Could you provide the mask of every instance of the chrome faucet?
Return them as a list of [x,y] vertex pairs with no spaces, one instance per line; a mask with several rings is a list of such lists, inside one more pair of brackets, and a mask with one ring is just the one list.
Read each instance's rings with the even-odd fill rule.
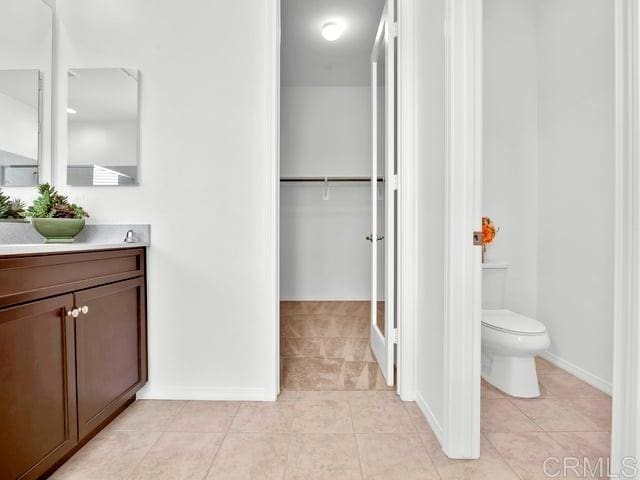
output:
[[132,229],[129,229],[126,234],[125,239],[124,237],[124,242],[129,243],[135,243],[134,232]]

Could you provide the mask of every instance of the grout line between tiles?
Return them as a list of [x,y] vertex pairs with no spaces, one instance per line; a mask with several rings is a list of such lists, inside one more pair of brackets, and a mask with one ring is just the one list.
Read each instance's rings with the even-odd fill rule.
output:
[[228,424],[222,438],[205,474],[202,480],[206,480],[210,473],[210,471],[214,464],[217,458],[230,431],[232,425],[239,411],[241,406],[241,402],[238,402],[238,407],[235,411],[233,416],[231,416],[231,420]]
[[516,470],[512,465],[510,461],[502,454],[496,445],[492,443],[487,434],[481,432],[481,434],[492,447],[496,452],[500,458],[514,474],[518,479],[523,480],[528,480],[528,478],[523,478]]
[[[174,415],[169,417],[164,425],[164,429],[159,432],[160,434],[153,444],[148,448],[137,463],[133,466],[131,470],[127,476],[127,479],[131,479],[136,470],[142,463],[149,453],[158,443],[163,436],[167,433],[167,429],[171,421],[179,415],[183,410],[186,407],[187,401],[184,401],[182,406]],[[123,414],[127,410],[133,406],[137,400],[137,398],[130,406],[118,415],[119,416]]]

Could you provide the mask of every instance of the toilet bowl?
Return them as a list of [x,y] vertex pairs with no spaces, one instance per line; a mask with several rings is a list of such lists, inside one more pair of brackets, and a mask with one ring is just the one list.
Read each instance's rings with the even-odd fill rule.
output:
[[535,361],[535,356],[549,348],[550,339],[544,325],[536,320],[505,309],[482,310],[482,377],[493,386],[514,397],[533,398],[540,396]]
[[483,264],[482,305],[482,326],[481,330],[482,344],[482,376],[487,382],[511,396],[525,398],[540,397],[535,361],[535,356],[547,350],[550,344],[550,338],[544,325],[539,321],[504,308],[504,297],[508,265],[503,263]]

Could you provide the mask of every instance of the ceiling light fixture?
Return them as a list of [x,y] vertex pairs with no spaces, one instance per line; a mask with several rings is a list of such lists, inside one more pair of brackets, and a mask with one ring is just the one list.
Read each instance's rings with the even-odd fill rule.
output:
[[328,22],[323,25],[322,30],[322,35],[326,40],[331,42],[335,41],[340,38],[344,30],[344,26],[336,22]]
[[75,109],[71,108],[67,108],[66,111],[69,114],[77,114],[77,111]]

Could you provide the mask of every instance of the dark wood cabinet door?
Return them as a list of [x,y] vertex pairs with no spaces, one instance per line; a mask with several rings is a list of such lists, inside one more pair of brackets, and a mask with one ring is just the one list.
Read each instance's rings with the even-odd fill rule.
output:
[[66,309],[73,306],[73,296],[69,294],[0,310],[0,480],[33,479],[42,474],[74,447],[77,441],[74,339],[73,334],[73,319],[66,315]]
[[80,440],[89,434],[103,423],[139,389],[147,381],[145,293],[144,277],[120,282],[75,293],[75,307],[81,310],[85,307],[86,313],[81,313],[76,319],[76,338],[78,409],[78,428]]

